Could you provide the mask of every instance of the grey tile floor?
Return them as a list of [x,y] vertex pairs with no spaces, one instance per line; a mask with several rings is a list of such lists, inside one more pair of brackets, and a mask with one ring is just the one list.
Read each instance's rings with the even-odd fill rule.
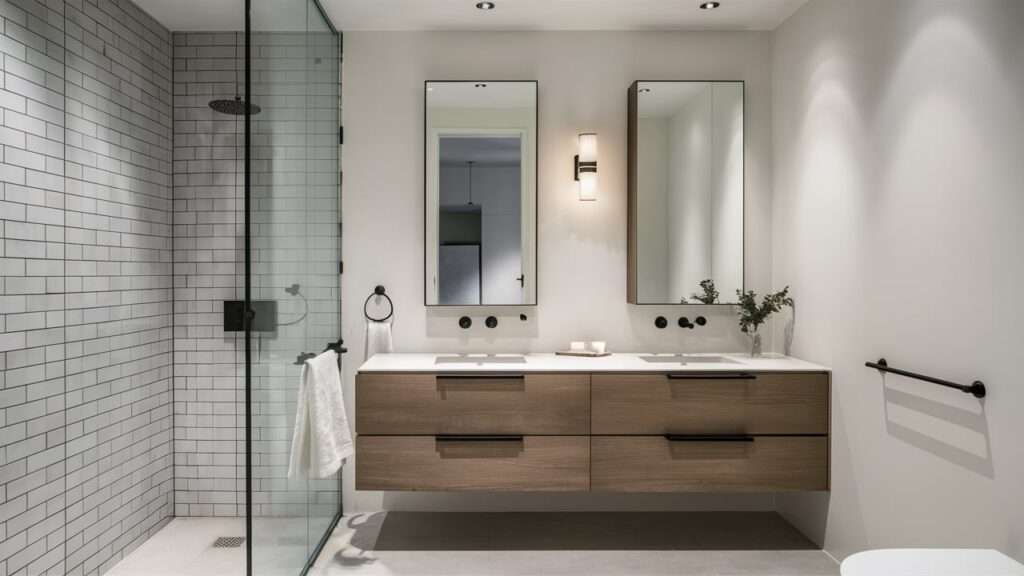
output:
[[[749,576],[823,576],[839,574],[836,563],[774,512],[624,513],[383,513],[351,515],[342,519],[310,573],[314,576]],[[217,536],[244,534],[244,518],[177,518],[110,570],[109,576],[244,576],[244,548],[211,548]],[[279,546],[276,541],[302,540],[307,525],[303,519],[273,519],[274,524],[261,525],[254,555],[257,576],[295,576],[306,550],[304,546]]]
[[365,575],[370,576],[463,576],[706,575],[767,575],[822,576],[839,574],[838,564],[775,513],[477,513],[392,513],[347,516],[340,524],[312,570],[315,576]]

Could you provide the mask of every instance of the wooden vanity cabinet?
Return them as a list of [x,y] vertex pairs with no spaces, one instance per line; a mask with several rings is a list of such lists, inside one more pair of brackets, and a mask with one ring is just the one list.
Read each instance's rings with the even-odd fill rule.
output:
[[357,374],[356,385],[356,430],[361,435],[503,434],[558,435],[590,435],[590,420],[591,374],[493,374],[471,375],[418,373],[414,374]]
[[571,491],[676,492],[821,490],[829,489],[829,376],[828,372],[600,373],[498,373],[465,374],[372,372],[356,374],[356,489],[364,490],[435,491]]
[[829,430],[828,391],[827,375],[812,373],[727,373],[719,374],[595,374],[591,377],[592,434],[633,435],[656,434],[722,434],[787,435],[802,434],[827,435]]

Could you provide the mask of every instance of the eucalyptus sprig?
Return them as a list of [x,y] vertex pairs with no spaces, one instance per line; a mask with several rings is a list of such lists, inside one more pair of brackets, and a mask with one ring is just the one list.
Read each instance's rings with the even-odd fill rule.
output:
[[690,298],[704,304],[715,304],[719,298],[719,293],[716,288],[713,279],[706,279],[700,282],[700,286],[703,291],[703,294],[691,293]]
[[772,314],[780,311],[783,306],[793,307],[794,303],[793,299],[788,294],[788,285],[783,290],[765,295],[760,306],[756,302],[757,296],[755,292],[738,289],[736,292],[739,300],[738,304],[739,323],[742,332],[747,333],[751,331],[756,332],[759,326],[768,320]]

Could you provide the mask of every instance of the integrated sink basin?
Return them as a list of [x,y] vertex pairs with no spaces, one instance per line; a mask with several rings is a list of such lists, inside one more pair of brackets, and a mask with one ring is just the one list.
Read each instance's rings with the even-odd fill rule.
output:
[[526,360],[524,356],[520,355],[489,355],[481,354],[477,355],[469,354],[464,355],[436,356],[434,365],[455,364],[469,364],[480,365],[507,364],[525,364]]
[[642,360],[649,363],[659,363],[688,365],[689,364],[742,364],[740,362],[724,356],[718,355],[689,355],[677,354],[675,355],[647,355],[638,357]]

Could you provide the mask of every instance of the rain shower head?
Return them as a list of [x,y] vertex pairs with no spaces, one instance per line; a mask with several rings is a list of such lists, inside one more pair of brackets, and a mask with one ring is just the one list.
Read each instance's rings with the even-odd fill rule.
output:
[[[225,99],[217,99],[209,102],[209,107],[215,111],[224,114],[236,116],[253,116],[259,114],[261,109],[258,105],[244,101],[237,90],[238,86],[237,81],[238,79],[237,68],[235,74],[236,86],[236,95],[233,100]],[[235,36],[235,45],[238,46],[238,34],[236,31]]]
[[262,109],[257,105],[243,101],[240,96],[236,96],[233,100],[221,99],[209,102],[209,107],[215,111],[225,114],[239,116],[247,114],[251,116],[259,114]]

